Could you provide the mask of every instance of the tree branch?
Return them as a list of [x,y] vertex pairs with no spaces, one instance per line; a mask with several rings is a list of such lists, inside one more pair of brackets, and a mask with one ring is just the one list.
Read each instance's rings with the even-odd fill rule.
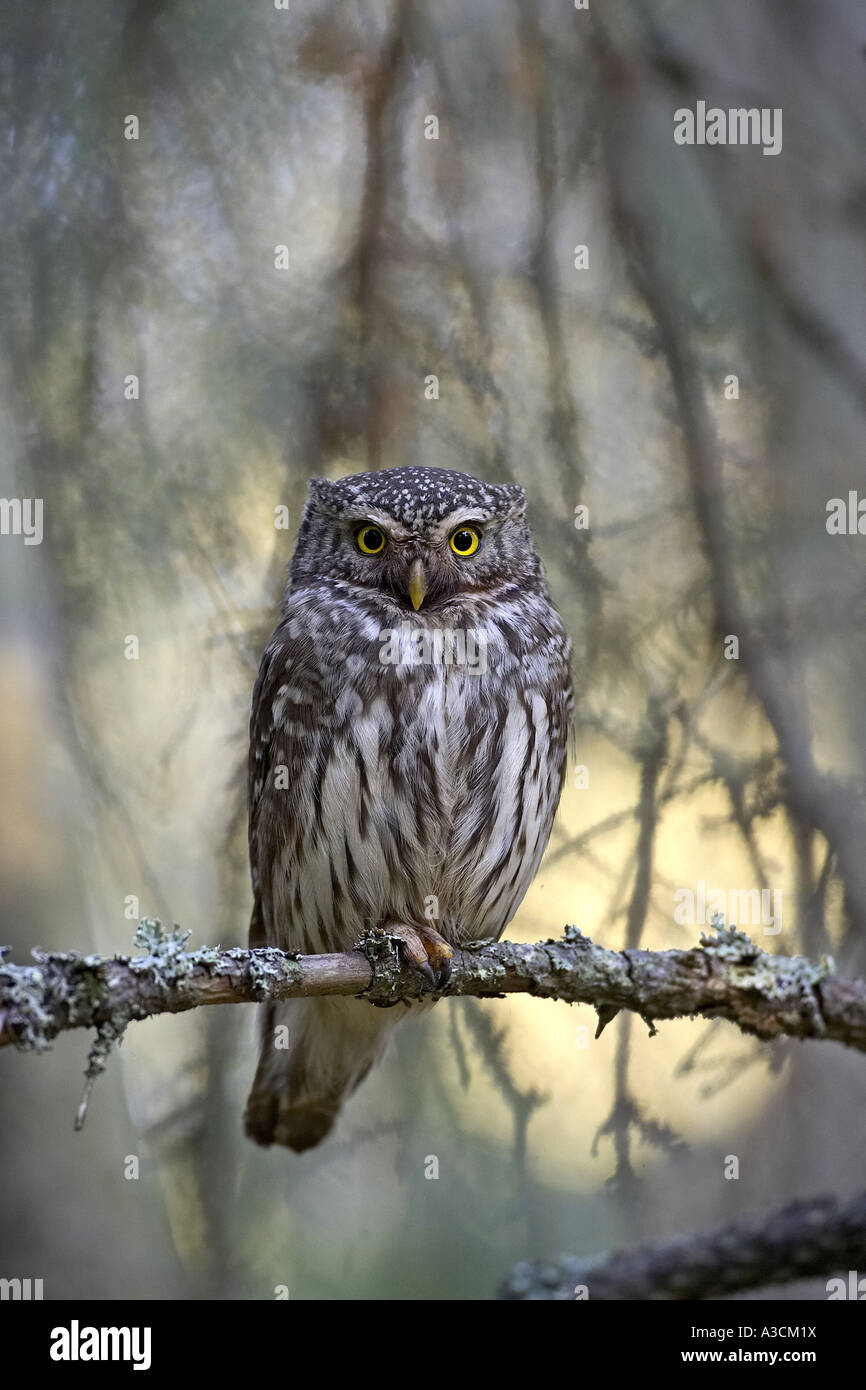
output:
[[[738,930],[718,927],[690,951],[608,950],[569,926],[562,940],[527,944],[479,943],[455,949],[451,981],[436,997],[460,996],[497,997],[513,992],[593,1005],[599,1014],[599,1032],[623,1008],[639,1013],[654,1032],[653,1021],[689,1015],[727,1018],[745,1032],[766,1040],[778,1037],[828,1038],[866,1052],[866,983],[836,976],[832,959],[814,965],[804,958],[766,954]],[[360,995],[381,1008],[409,1002],[428,993],[418,973],[403,963],[396,939],[381,930],[368,933],[354,951],[342,954],[299,956],[271,948],[185,951],[189,933],[165,932],[158,922],[142,920],[135,938],[145,955],[107,957],[33,950],[33,965],[15,965],[0,957],[0,1045],[12,1043],[22,1050],[42,1050],[63,1030],[95,1027],[103,1041],[120,1035],[130,1022],[163,1013],[180,1013],[200,1006],[328,995]]]
[[837,1290],[838,1297],[850,1297],[848,1270],[862,1269],[866,1258],[866,1191],[843,1204],[830,1196],[795,1202],[774,1212],[768,1219],[737,1222],[709,1232],[676,1237],[625,1252],[588,1259],[565,1257],[546,1263],[521,1262],[513,1268],[498,1296],[507,1300],[574,1300],[576,1288],[589,1300],[659,1300],[717,1298],[748,1289],[800,1279],[840,1274],[845,1288]]

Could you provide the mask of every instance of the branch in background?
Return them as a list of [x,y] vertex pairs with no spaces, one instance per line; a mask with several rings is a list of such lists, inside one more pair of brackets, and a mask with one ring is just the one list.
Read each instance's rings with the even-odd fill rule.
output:
[[568,1256],[546,1263],[522,1262],[514,1267],[498,1296],[507,1300],[574,1300],[576,1286],[589,1301],[687,1299],[717,1298],[757,1287],[841,1273],[847,1287],[849,1269],[862,1269],[866,1260],[866,1191],[844,1204],[829,1196],[796,1202],[774,1212],[768,1219],[737,1222],[710,1232],[677,1237],[626,1252],[584,1260]]
[[[623,1008],[639,1013],[647,1023],[689,1015],[726,1018],[746,1032],[759,1037],[828,1038],[866,1052],[866,983],[837,976],[831,959],[816,965],[803,958],[766,954],[740,931],[720,927],[701,937],[701,945],[687,951],[610,950],[593,943],[575,927],[567,927],[562,940],[526,944],[480,943],[454,949],[452,980],[436,997],[461,996],[496,997],[515,992],[594,1006],[599,1014],[599,1031]],[[119,1035],[130,1022],[163,1013],[180,1013],[200,1006],[328,995],[360,996],[383,1008],[429,995],[418,973],[401,960],[396,939],[383,931],[368,932],[354,952],[300,957],[270,947],[255,950],[204,948],[188,953],[184,948],[188,935],[175,928],[166,934],[158,922],[143,920],[135,938],[146,954],[130,957],[33,952],[34,965],[0,964],[0,1044],[13,1043],[21,1050],[43,1049],[62,1030],[96,1027],[101,1039]]]
[[[728,522],[729,491],[725,485],[716,420],[706,398],[700,360],[694,346],[690,310],[680,294],[663,251],[655,218],[628,181],[624,123],[611,121],[606,132],[605,154],[613,213],[633,285],[652,317],[655,342],[665,358],[683,435],[684,453],[691,484],[692,502],[710,572],[717,634],[738,634],[743,667],[775,735],[787,769],[791,803],[801,820],[819,830],[836,854],[853,921],[861,927],[866,921],[866,863],[862,852],[866,823],[862,799],[854,787],[823,771],[813,753],[814,732],[792,677],[793,662],[784,624],[754,615],[739,582]],[[616,112],[647,77],[597,15],[592,28],[599,67]],[[862,373],[843,348],[833,352],[830,332],[805,310],[792,319],[807,343],[819,345],[861,400],[865,397]],[[758,271],[777,289],[779,284],[767,252],[759,249]],[[792,305],[786,304],[787,317],[792,318]]]

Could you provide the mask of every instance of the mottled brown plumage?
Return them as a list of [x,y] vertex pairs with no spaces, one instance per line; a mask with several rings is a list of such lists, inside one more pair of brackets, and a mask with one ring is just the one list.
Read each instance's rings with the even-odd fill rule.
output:
[[[263,658],[253,696],[249,781],[250,851],[255,899],[249,942],[311,952],[349,950],[369,927],[403,930],[407,952],[431,977],[447,968],[447,944],[499,937],[524,896],[543,854],[562,787],[571,714],[570,643],[550,600],[525,517],[524,492],[514,485],[495,486],[446,470],[406,468],[311,484],[279,623]],[[404,1010],[378,1010],[356,999],[296,1000],[265,1009],[260,1062],[247,1108],[246,1131],[258,1142],[306,1150],[327,1135],[343,1102],[378,1059]]]

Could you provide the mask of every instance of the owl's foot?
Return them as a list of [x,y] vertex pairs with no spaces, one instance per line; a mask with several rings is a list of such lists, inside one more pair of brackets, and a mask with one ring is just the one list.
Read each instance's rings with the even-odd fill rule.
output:
[[451,976],[453,951],[450,945],[435,929],[428,925],[409,926],[401,923],[390,923],[386,929],[389,935],[399,939],[401,952],[405,960],[421,973],[432,989],[443,989]]

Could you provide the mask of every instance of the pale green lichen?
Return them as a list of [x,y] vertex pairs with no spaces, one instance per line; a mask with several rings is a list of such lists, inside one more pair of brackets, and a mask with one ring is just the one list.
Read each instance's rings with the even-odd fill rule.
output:
[[252,993],[257,1000],[262,1001],[268,997],[273,986],[289,977],[299,983],[302,974],[297,964],[300,953],[285,953],[274,948],[260,948],[250,953],[248,976]]
[[816,1035],[823,1035],[828,1031],[820,1007],[820,982],[835,970],[832,958],[822,957],[817,965],[802,957],[780,958],[765,952],[745,933],[734,927],[726,927],[718,916],[711,922],[716,936],[701,933],[701,948],[727,964],[727,977],[734,988],[754,991],[770,1002],[788,1000],[796,994],[800,1007],[780,1010],[776,1016],[787,1031],[796,1031],[805,1011]]
[[204,946],[193,952],[186,951],[186,944],[192,933],[184,930],[175,922],[167,932],[158,919],[141,918],[135,934],[134,944],[143,951],[144,955],[123,958],[135,974],[151,973],[160,986],[168,990],[179,984],[201,966],[211,971],[218,963],[222,954],[218,946]]
[[110,1021],[104,1021],[98,1025],[95,1039],[89,1051],[88,1062],[85,1073],[85,1085],[73,1127],[79,1132],[83,1127],[92,1091],[97,1077],[105,1071],[112,1048],[122,1042],[126,1025],[122,1024],[118,1025]]
[[369,987],[358,996],[365,998],[376,1007],[384,1008],[395,1006],[401,1002],[407,1007],[411,1006],[412,998],[398,997],[405,989],[405,982],[402,978],[402,960],[400,952],[401,938],[383,929],[373,928],[364,933],[354,947],[364,954],[371,966],[372,978]]
[[562,939],[567,945],[574,946],[588,946],[592,944],[591,940],[583,934],[580,928],[575,924],[565,926]]
[[185,951],[185,945],[191,934],[190,930],[183,932],[177,922],[166,932],[158,919],[141,918],[135,933],[134,944],[144,952],[143,956],[130,958],[129,965],[136,970],[150,968],[152,961],[158,962],[161,975],[167,966],[164,977],[168,980],[181,978],[189,973],[192,968],[192,954]]
[[39,966],[15,967],[5,964],[10,947],[0,947],[0,996],[4,1010],[14,1014],[14,1027],[10,1029],[16,1047],[23,1051],[46,1051],[51,1045],[48,1030],[52,1022],[52,1013],[44,1007],[46,1002],[46,984],[44,972]]

